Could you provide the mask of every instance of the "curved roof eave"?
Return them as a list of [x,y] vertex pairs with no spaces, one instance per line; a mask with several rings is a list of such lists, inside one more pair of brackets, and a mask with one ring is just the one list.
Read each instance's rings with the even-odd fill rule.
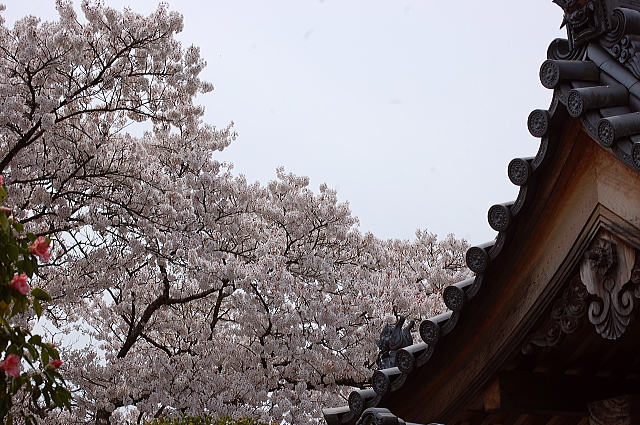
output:
[[[542,64],[540,74],[542,85],[553,90],[552,102],[548,110],[534,110],[528,117],[528,127],[531,134],[541,140],[536,157],[513,159],[508,166],[508,176],[512,183],[521,188],[515,201],[492,206],[488,212],[489,225],[499,233],[494,240],[471,248],[466,253],[467,264],[476,276],[447,287],[442,295],[449,311],[420,323],[420,335],[424,341],[402,349],[397,354],[398,367],[375,371],[371,379],[371,389],[357,390],[350,395],[348,406],[323,410],[325,419],[329,425],[354,424],[367,409],[385,407],[384,401],[387,395],[400,389],[418,369],[427,368],[444,336],[453,331],[462,312],[473,307],[473,298],[481,291],[482,282],[491,272],[492,264],[509,246],[515,225],[534,198],[538,182],[560,143],[562,128],[571,117],[578,118],[589,135],[612,153],[623,163],[640,173],[640,12],[634,9],[620,8],[615,11],[626,19],[636,21],[638,28],[622,24],[625,28],[613,38],[608,34],[573,52],[569,52],[567,40],[559,39],[552,41],[548,51],[548,60]],[[636,43],[631,57],[621,58],[619,45]],[[636,6],[627,1],[621,4],[631,7]],[[638,35],[629,38],[627,32]]]

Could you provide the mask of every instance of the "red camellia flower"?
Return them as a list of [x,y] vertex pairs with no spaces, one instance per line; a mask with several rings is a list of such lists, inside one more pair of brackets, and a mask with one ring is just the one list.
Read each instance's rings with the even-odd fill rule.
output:
[[36,255],[40,260],[45,261],[49,261],[50,257],[50,248],[49,243],[45,237],[40,236],[29,246],[28,250],[31,254]]
[[28,276],[25,274],[14,274],[14,276],[10,283],[10,286],[22,294],[25,295],[30,291],[30,287],[28,283],[27,284]]
[[57,360],[53,360],[49,363],[54,367],[52,368],[58,369],[62,364],[63,363],[62,360],[56,359]]
[[4,361],[0,362],[0,369],[6,373],[14,378],[18,378],[20,375],[20,357],[15,354],[9,354]]

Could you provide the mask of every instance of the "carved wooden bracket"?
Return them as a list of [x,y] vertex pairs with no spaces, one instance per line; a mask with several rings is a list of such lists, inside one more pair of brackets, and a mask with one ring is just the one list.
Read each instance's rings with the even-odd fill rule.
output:
[[601,230],[586,252],[580,266],[580,277],[588,292],[598,297],[595,301],[591,302],[588,312],[589,321],[594,324],[597,332],[605,338],[614,340],[620,337],[625,331],[631,320],[634,306],[634,288],[628,289],[635,266],[636,253],[634,248],[619,238],[607,231]]
[[630,394],[591,403],[588,405],[589,413],[589,423],[592,425],[630,425],[640,423],[640,396],[636,395]]
[[604,338],[615,340],[623,334],[632,320],[636,298],[640,298],[640,251],[606,230],[602,229],[586,250],[580,263],[580,275],[573,278],[563,292],[562,297],[556,300],[552,308],[551,317],[541,330],[529,335],[525,340],[521,349],[524,354],[533,353],[533,346],[557,346],[562,340],[565,334],[571,333],[579,329],[586,314],[598,333]]
[[589,294],[577,275],[564,290],[561,298],[555,301],[552,309],[551,320],[545,325],[541,331],[531,334],[525,341],[521,349],[524,354],[531,354],[533,350],[533,345],[542,346],[556,346],[562,341],[564,334],[571,333],[579,329],[582,325],[583,320],[582,317],[586,314],[588,305],[587,300]]

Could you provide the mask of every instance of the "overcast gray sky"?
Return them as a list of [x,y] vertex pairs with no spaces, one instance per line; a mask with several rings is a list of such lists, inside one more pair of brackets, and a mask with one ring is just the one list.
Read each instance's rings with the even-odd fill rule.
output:
[[[282,165],[287,171],[310,176],[314,191],[323,181],[338,191],[339,200],[348,200],[364,231],[370,231],[381,238],[412,238],[416,228],[426,229],[443,237],[450,232],[477,245],[496,236],[486,221],[489,206],[515,199],[518,191],[509,181],[505,170],[510,159],[534,155],[540,142],[527,132],[526,120],[530,110],[549,107],[552,93],[540,85],[538,72],[551,40],[567,35],[559,29],[563,11],[550,1],[352,0],[184,0],[169,2],[171,9],[183,13],[186,27],[179,37],[185,46],[196,44],[209,65],[202,75],[216,87],[214,91],[197,99],[206,107],[206,121],[221,127],[234,120],[239,139],[217,158],[235,163],[235,172],[264,183],[275,178],[275,168]],[[47,20],[57,19],[53,0],[9,0],[4,15],[9,25],[22,16],[33,14]],[[146,15],[157,7],[158,1],[104,0],[107,5],[120,9],[126,6]]]

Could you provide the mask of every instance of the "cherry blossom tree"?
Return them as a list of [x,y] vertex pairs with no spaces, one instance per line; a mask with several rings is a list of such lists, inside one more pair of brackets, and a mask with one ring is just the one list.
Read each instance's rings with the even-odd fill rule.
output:
[[[275,180],[265,185],[250,182],[213,156],[236,138],[231,125],[219,129],[202,122],[203,108],[193,103],[196,95],[213,89],[198,77],[205,64],[196,47],[183,48],[173,36],[182,29],[182,17],[163,5],[147,18],[128,10],[120,12],[88,0],[82,1],[83,20],[77,16],[70,2],[58,0],[59,21],[47,23],[28,16],[9,28],[0,25],[0,170],[10,183],[9,198],[24,226],[36,235],[51,238],[54,247],[48,267],[41,267],[42,284],[53,299],[44,313],[58,332],[79,332],[91,342],[85,347],[63,346],[62,356],[68,358],[61,368],[75,395],[73,410],[51,412],[46,423],[140,423],[163,415],[212,413],[217,416],[252,417],[271,422],[305,423],[320,417],[319,407],[343,402],[349,388],[366,386],[376,359],[375,338],[385,322],[402,313],[417,321],[443,310],[439,291],[467,274],[462,256],[467,244],[450,236],[439,242],[431,233],[418,231],[414,241],[382,240],[360,232],[347,204],[338,202],[336,192],[323,185],[314,193],[307,178],[277,170]],[[129,130],[145,120],[149,129],[138,137]]]

